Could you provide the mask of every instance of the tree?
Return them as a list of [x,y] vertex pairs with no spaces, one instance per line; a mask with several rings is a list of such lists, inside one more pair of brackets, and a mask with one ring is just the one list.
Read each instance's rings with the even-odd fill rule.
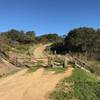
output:
[[42,41],[46,43],[47,42],[59,42],[63,41],[63,37],[59,36],[57,35],[59,34],[54,33],[50,33],[48,34],[42,35],[38,37],[37,36],[37,40],[41,42]]
[[83,52],[87,53],[88,56],[93,56],[97,54],[100,54],[100,30],[94,30],[93,28],[89,28],[83,27],[84,28],[79,28],[72,30],[68,33],[68,37],[67,35],[64,42],[65,42],[66,52],[68,50],[74,52],[78,52],[76,53],[80,52],[83,53],[81,52],[85,53]]
[[30,43],[34,42],[35,38],[35,32],[33,31],[29,31],[25,33],[24,31],[20,31],[13,29],[12,29],[7,32],[2,33],[2,36],[8,37],[6,38],[10,40],[10,42],[15,42],[26,43]]
[[24,35],[23,31],[19,31],[14,29],[11,29],[11,30],[5,33],[7,37],[13,41],[23,41],[23,37]]
[[25,41],[29,43],[36,41],[35,40],[35,32],[33,31],[28,31],[27,33],[26,31],[25,37]]

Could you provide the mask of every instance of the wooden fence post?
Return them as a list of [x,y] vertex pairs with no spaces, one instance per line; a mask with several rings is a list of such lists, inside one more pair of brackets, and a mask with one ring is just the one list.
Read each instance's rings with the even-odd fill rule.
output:
[[64,58],[64,67],[67,67],[68,63],[68,60],[65,56]]
[[15,62],[17,67],[17,61],[17,59],[18,61],[17,56],[15,60],[16,60]]

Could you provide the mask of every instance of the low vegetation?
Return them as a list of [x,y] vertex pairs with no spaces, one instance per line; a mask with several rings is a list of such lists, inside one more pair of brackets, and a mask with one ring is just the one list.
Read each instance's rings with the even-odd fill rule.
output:
[[86,69],[90,70],[90,72],[95,74],[96,75],[100,77],[100,62],[94,61],[93,60],[94,63],[90,65],[92,66],[90,66]]
[[36,61],[38,62],[34,63],[34,65],[29,68],[28,72],[35,72],[35,71],[43,66],[43,61]]
[[61,73],[66,72],[64,71],[68,68],[46,68],[46,71],[49,72],[51,72],[49,71],[56,73],[54,74]]
[[76,68],[75,68],[73,72],[73,74],[70,78],[66,78],[61,81],[58,85],[56,89],[53,93],[50,94],[50,97],[54,100],[100,100],[100,80],[97,80],[95,76],[80,69]]
[[31,73],[34,72],[40,68],[39,66],[34,66],[30,68],[27,72]]

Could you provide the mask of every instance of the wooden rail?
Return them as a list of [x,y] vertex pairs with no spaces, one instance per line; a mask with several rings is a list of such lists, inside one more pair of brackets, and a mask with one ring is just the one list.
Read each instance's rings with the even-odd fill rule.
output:
[[82,60],[75,57],[73,58],[75,63],[75,64],[77,67],[82,69],[88,72],[90,72],[89,67],[91,66],[89,64]]

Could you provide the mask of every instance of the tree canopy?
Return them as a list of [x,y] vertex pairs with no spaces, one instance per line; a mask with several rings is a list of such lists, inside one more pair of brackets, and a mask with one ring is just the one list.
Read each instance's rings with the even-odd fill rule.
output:
[[98,30],[100,29],[96,30],[92,28],[82,27],[84,28],[79,28],[72,30],[68,33],[68,37],[67,35],[64,42],[65,42],[66,51],[67,50],[74,52],[88,52],[86,53],[90,56],[98,56],[98,53],[100,56],[100,30]]
[[25,31],[20,31],[13,29],[12,29],[7,32],[5,32],[1,33],[1,36],[5,37],[11,41],[15,41],[14,42],[16,41],[22,43],[30,43],[35,41],[35,32],[33,31],[23,32]]
[[45,43],[49,42],[53,42],[62,41],[63,39],[64,38],[55,33],[50,33],[48,34],[42,35],[38,37],[38,41]]
[[73,52],[74,53],[83,53],[85,54],[86,52],[87,56],[97,58],[95,59],[100,59],[100,29],[96,29],[98,30],[92,28],[84,27],[80,27],[82,28],[77,28],[70,31],[66,37],[65,36],[64,42],[63,42],[59,44],[59,42],[57,45],[57,43],[53,45],[51,49],[54,51],[55,50],[59,53]]

